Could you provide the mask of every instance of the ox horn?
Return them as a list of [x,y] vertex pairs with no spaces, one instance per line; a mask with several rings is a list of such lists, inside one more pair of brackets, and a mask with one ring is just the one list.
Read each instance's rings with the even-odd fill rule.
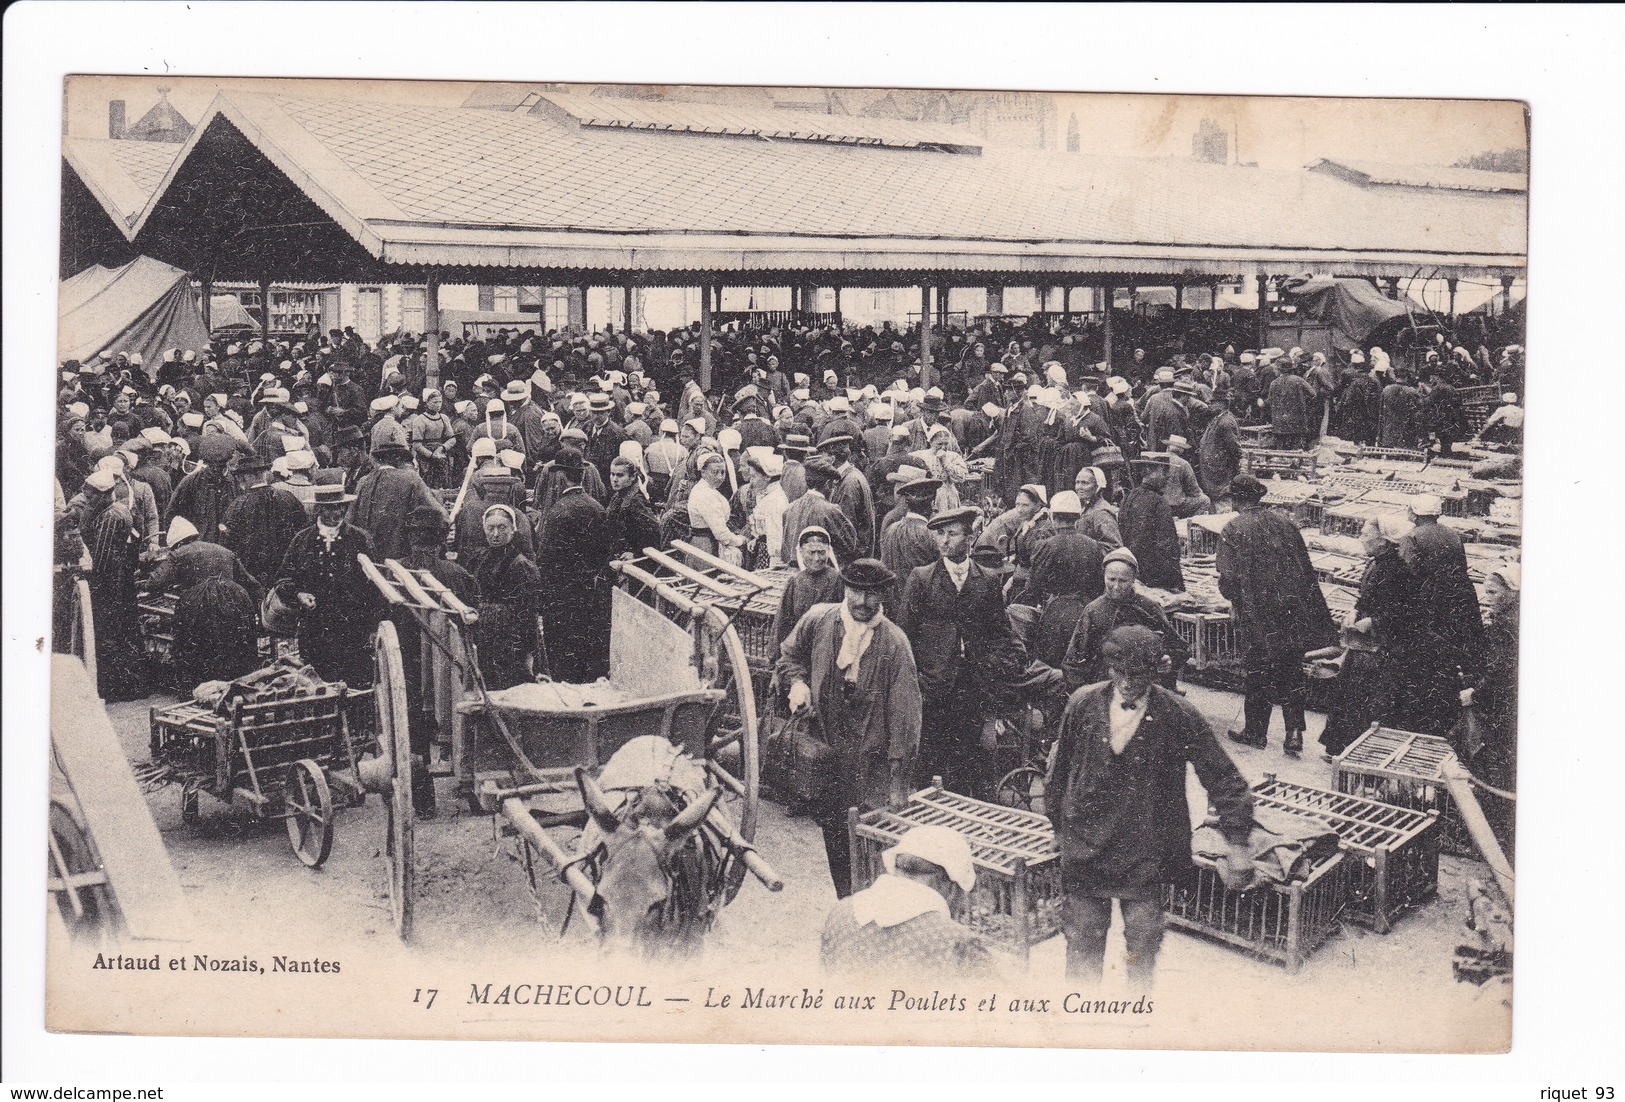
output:
[[665,831],[668,839],[678,839],[684,837],[698,827],[705,819],[721,794],[721,789],[711,788],[706,795],[694,801],[666,826]]
[[583,767],[577,767],[575,773],[585,808],[591,818],[605,834],[612,834],[619,830],[621,823],[619,819],[611,809],[602,790]]

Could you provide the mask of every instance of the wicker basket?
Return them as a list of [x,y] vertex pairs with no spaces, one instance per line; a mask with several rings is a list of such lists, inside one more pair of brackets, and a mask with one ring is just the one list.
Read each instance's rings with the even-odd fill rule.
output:
[[1447,853],[1460,856],[1476,856],[1476,850],[1443,780],[1443,766],[1455,754],[1449,743],[1443,738],[1374,725],[1334,760],[1333,788],[1339,792],[1423,812],[1436,812],[1440,820],[1440,848]]
[[978,879],[966,905],[954,917],[990,940],[1026,959],[1032,946],[1060,934],[1062,894],[1058,850],[1050,822],[1045,816],[959,796],[935,786],[915,793],[900,811],[882,809],[860,815],[854,808],[849,814],[853,890],[867,888],[884,870],[880,855],[916,825],[941,825],[959,832],[970,845]]
[[1281,781],[1270,773],[1253,789],[1255,805],[1295,812],[1309,812],[1324,820],[1337,832],[1346,851],[1352,896],[1346,916],[1385,934],[1400,915],[1436,896],[1438,884],[1439,831],[1437,813],[1417,811],[1355,796]]

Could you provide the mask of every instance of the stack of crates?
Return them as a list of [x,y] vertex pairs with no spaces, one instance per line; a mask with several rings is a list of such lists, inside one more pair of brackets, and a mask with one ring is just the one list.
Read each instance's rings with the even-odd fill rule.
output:
[[1261,480],[1276,476],[1286,479],[1316,480],[1317,475],[1317,462],[1315,453],[1311,451],[1295,451],[1255,448],[1243,445],[1241,455],[1241,470]]
[[1476,850],[1443,779],[1444,765],[1456,754],[1444,738],[1374,725],[1333,761],[1333,786],[1336,791],[1418,811],[1437,813],[1441,824],[1440,849],[1457,856],[1475,856]]
[[976,887],[955,919],[1026,960],[1033,946],[1060,933],[1062,894],[1058,849],[1050,822],[1045,816],[976,800],[943,790],[939,779],[929,788],[914,793],[902,809],[881,809],[861,814],[855,808],[849,811],[853,891],[867,889],[884,871],[882,855],[915,826],[943,825],[961,834],[970,846],[977,874]]
[[1271,773],[1253,789],[1254,805],[1310,814],[1324,820],[1340,837],[1350,869],[1349,881],[1352,894],[1345,916],[1385,934],[1400,915],[1432,898],[1437,894],[1439,847],[1438,813],[1434,811],[1418,811],[1356,796],[1280,781]]

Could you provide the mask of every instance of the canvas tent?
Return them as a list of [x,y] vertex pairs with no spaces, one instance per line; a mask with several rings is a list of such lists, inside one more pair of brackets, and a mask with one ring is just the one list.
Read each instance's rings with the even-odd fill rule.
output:
[[116,269],[93,266],[62,282],[59,288],[59,359],[88,361],[104,350],[141,354],[148,374],[155,374],[168,349],[205,351],[211,339],[199,312],[187,273],[144,255]]
[[1361,346],[1378,327],[1395,318],[1405,316],[1410,312],[1405,302],[1387,299],[1368,281],[1361,279],[1339,279],[1316,277],[1285,287],[1282,299],[1297,307],[1298,320],[1320,322],[1329,326],[1332,346],[1342,352]]
[[214,330],[241,328],[256,329],[260,327],[259,321],[244,308],[239,298],[232,294],[211,294],[210,324]]

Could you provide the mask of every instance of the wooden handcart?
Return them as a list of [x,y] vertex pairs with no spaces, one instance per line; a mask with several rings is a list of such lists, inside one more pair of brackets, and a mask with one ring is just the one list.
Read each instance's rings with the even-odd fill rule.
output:
[[357,774],[357,754],[349,730],[346,686],[341,682],[274,688],[251,699],[228,692],[225,711],[192,701],[150,709],[152,763],[139,773],[147,788],[180,785],[182,821],[191,826],[201,821],[200,793],[250,811],[259,819],[283,819],[293,853],[307,866],[318,869],[330,855],[338,800],[353,806],[363,797]]
[[[708,836],[723,854],[726,898],[732,900],[748,870],[775,892],[783,883],[752,846],[759,802],[756,716],[749,662],[731,620],[709,600],[678,592],[674,584],[634,563],[614,563],[623,579],[636,579],[641,597],[619,587],[613,594],[610,677],[587,686],[545,681],[495,689],[486,686],[469,629],[478,615],[428,572],[361,557],[362,568],[392,607],[410,613],[419,638],[403,643],[423,648],[416,694],[420,719],[431,727],[431,774],[451,776],[458,796],[472,808],[497,816],[521,840],[527,873],[534,889],[539,857],[586,902],[596,890],[584,866],[588,854],[571,853],[549,832],[587,825],[577,773],[597,774],[618,749],[643,736],[659,736],[702,765],[708,783],[721,791],[704,820]],[[399,937],[410,938],[415,912],[414,826],[408,694],[400,635],[393,621],[380,623],[375,646],[379,756],[360,765],[363,787],[384,797],[388,814],[386,846],[392,916]],[[652,548],[640,562],[674,564],[673,558]]]

